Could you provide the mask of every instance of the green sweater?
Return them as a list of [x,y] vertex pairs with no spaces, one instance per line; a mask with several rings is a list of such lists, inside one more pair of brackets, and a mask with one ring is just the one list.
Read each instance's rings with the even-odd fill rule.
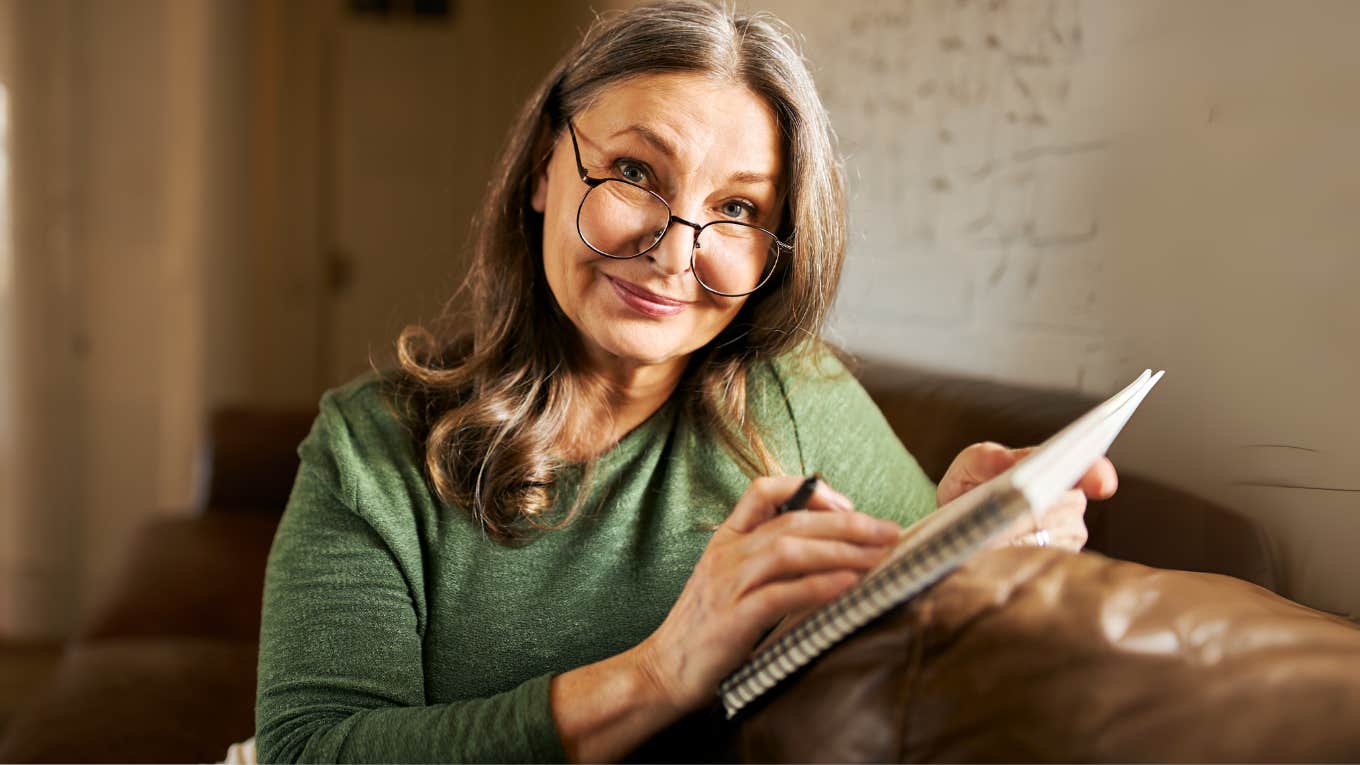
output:
[[[299,447],[301,466],[271,549],[266,575],[258,672],[256,739],[260,762],[362,762],[561,761],[566,757],[548,705],[551,676],[616,654],[642,641],[662,622],[712,535],[705,525],[723,519],[750,481],[713,439],[689,422],[672,399],[593,464],[583,518],[516,548],[491,542],[464,511],[443,505],[421,477],[416,445],[382,398],[376,372],[324,393],[312,431]],[[819,471],[863,511],[908,524],[934,509],[934,488],[858,383],[835,361],[833,375],[801,373],[798,366],[781,361],[754,369],[749,379],[753,403],[769,447],[788,473]],[[574,502],[580,475],[572,472],[559,482],[558,503]]]

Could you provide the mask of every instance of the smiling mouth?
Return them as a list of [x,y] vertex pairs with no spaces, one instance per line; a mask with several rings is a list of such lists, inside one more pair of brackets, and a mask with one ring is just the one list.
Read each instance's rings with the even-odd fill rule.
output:
[[605,275],[607,279],[623,303],[639,313],[655,318],[674,316],[684,311],[688,302],[656,294],[630,282]]

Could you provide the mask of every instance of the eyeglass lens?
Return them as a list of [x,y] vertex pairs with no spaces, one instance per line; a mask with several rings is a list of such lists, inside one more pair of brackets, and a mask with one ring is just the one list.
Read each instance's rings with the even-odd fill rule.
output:
[[[662,200],[644,189],[624,182],[609,180],[589,190],[582,202],[578,216],[578,224],[582,238],[595,250],[606,256],[623,259],[635,257],[656,245],[666,228],[671,212]],[[754,291],[762,284],[775,262],[776,240],[771,234],[760,229],[734,222],[717,222],[703,227],[693,251],[693,267],[700,284],[714,292],[730,295],[741,295]]]

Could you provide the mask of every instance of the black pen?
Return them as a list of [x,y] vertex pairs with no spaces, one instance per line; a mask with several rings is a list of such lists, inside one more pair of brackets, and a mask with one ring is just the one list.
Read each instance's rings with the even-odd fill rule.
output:
[[820,473],[814,471],[802,483],[792,496],[776,508],[776,515],[782,514],[789,511],[806,509],[808,503],[814,493],[818,483],[822,481]]

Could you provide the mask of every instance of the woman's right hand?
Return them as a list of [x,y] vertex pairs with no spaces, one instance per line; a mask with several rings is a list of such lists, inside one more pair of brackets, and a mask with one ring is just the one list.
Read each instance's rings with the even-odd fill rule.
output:
[[776,507],[798,489],[802,476],[758,478],[754,480],[726,521],[716,530],[674,606],[658,629],[634,649],[639,668],[657,694],[682,715],[715,698],[720,681],[747,659],[760,635],[786,614],[811,609],[828,602],[858,581],[894,544],[901,530],[897,524],[854,511],[849,500],[821,481],[809,502],[807,512],[776,513]]

